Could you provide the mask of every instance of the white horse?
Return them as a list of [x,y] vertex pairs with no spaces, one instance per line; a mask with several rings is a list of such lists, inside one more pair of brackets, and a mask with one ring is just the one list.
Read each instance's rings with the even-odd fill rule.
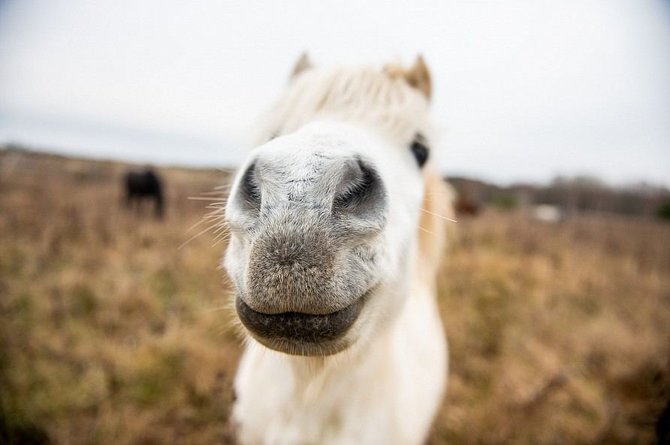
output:
[[431,87],[430,74],[421,56],[409,70],[398,67],[315,69],[304,56],[297,64],[288,88],[267,117],[261,144],[251,154],[235,178],[224,214],[232,235],[223,262],[236,290],[235,309],[249,339],[234,384],[237,397],[232,416],[240,444],[418,444],[424,442],[446,387],[447,346],[436,303],[436,273],[445,242],[445,221],[451,214],[451,193],[431,167],[428,112]]

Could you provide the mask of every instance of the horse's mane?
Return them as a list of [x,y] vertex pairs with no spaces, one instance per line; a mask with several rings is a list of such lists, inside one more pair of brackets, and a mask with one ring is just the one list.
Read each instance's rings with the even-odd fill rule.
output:
[[428,109],[428,100],[419,92],[410,86],[397,68],[389,67],[381,70],[368,67],[360,68],[341,67],[328,69],[310,68],[292,78],[288,87],[266,116],[267,125],[260,137],[266,140],[274,136],[294,131],[316,117],[332,117],[370,124],[381,130],[384,134],[402,141],[411,141],[417,132],[427,133],[428,129],[427,113]]

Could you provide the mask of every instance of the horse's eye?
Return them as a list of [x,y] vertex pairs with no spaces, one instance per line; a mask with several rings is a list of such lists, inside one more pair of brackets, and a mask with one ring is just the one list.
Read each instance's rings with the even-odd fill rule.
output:
[[411,146],[411,150],[420,168],[425,164],[429,157],[429,150],[422,138],[417,138],[412,142]]

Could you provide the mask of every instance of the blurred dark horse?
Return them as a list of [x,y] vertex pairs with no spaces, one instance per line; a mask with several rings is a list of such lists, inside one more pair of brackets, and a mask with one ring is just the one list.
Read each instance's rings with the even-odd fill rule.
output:
[[142,201],[146,200],[155,202],[155,215],[159,218],[163,218],[164,208],[164,200],[162,186],[162,182],[160,178],[150,167],[141,172],[137,172],[131,171],[124,174],[125,197],[126,206],[130,208],[134,207],[139,208]]

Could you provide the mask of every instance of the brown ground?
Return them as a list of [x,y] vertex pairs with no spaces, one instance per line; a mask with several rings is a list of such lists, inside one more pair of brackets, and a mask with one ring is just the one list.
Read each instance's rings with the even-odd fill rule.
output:
[[[218,265],[224,245],[206,233],[180,249],[176,248],[199,230],[187,230],[205,214],[206,201],[188,200],[226,181],[224,172],[162,169],[168,188],[167,217],[161,223],[146,215],[127,214],[120,206],[119,178],[124,165],[0,151],[0,443],[37,443],[78,444],[229,443],[230,436],[226,423],[231,401],[231,385],[240,347],[225,309],[226,283]],[[653,443],[655,419],[670,395],[670,224],[602,215],[576,218],[553,226],[530,220],[521,213],[488,212],[479,217],[458,222],[458,234],[441,277],[441,305],[452,352],[448,396],[434,428],[430,443],[472,444]]]

